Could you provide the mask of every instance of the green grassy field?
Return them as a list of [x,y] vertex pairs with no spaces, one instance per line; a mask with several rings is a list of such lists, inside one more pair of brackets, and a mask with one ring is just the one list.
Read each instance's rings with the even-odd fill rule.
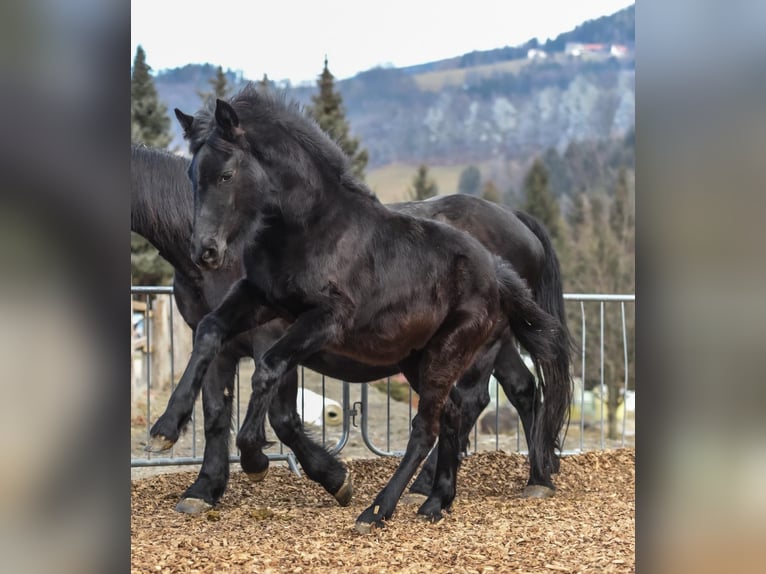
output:
[[[517,74],[526,66],[535,65],[534,61],[524,58],[481,65],[466,68],[434,71],[417,74],[414,78],[419,88],[426,91],[437,91],[442,89],[446,86],[460,86],[464,84],[467,74],[476,77],[486,77],[508,73]],[[579,57],[580,62],[603,61],[611,57],[607,54],[592,54],[586,53]],[[571,61],[571,57],[560,52],[549,55],[546,61],[564,64]]]
[[[367,172],[367,183],[380,199],[384,203],[409,200],[408,190],[412,185],[418,166],[399,163],[393,163]],[[459,175],[466,166],[429,166],[430,177],[436,182],[440,193],[446,194],[456,192]]]
[[501,73],[510,73],[517,74],[522,68],[530,63],[530,60],[524,59],[518,59],[509,61],[483,65],[475,66],[468,68],[435,71],[418,74],[415,78],[416,83],[421,90],[432,91],[437,91],[446,86],[460,86],[465,82],[465,78],[467,74],[479,76],[488,76]]
[[[393,163],[367,172],[366,179],[367,183],[383,203],[409,200],[408,189],[412,187],[412,183],[417,171],[418,166],[399,163]],[[437,183],[439,194],[446,195],[456,193],[460,174],[470,164],[466,164],[443,166],[428,166],[429,176]],[[477,164],[478,169],[482,169],[482,164]]]

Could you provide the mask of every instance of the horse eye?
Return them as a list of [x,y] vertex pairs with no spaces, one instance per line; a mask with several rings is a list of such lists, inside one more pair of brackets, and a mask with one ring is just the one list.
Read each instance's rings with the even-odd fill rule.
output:
[[226,172],[220,175],[220,181],[224,183],[229,182],[232,178],[234,173],[230,172]]

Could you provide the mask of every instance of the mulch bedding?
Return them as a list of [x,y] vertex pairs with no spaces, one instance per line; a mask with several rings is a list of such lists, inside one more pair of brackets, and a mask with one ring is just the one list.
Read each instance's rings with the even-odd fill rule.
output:
[[560,473],[554,477],[557,488],[555,497],[543,500],[518,498],[528,478],[526,456],[484,451],[465,458],[460,468],[457,497],[449,514],[435,525],[415,515],[418,506],[401,503],[386,527],[363,535],[354,530],[355,520],[391,476],[399,460],[394,458],[345,461],[353,473],[354,493],[352,504],[342,509],[323,489],[304,476],[299,478],[286,467],[273,465],[263,483],[253,484],[234,466],[228,490],[217,508],[195,517],[174,512],[174,505],[196,476],[194,471],[160,475],[132,481],[131,548],[131,572],[268,573],[306,573],[339,572],[381,573],[628,572],[635,572],[635,449],[620,449],[567,456],[562,460]]

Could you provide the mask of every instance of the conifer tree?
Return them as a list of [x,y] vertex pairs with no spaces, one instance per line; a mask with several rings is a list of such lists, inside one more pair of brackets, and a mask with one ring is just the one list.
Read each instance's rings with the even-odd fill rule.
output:
[[634,219],[632,215],[632,209],[629,200],[629,193],[627,181],[627,174],[624,166],[618,170],[617,182],[615,187],[614,198],[610,215],[610,225],[618,240],[622,242],[629,240],[629,236],[634,226]]
[[158,148],[166,148],[172,140],[170,129],[171,125],[166,106],[160,100],[153,79],[149,72],[151,68],[146,62],[146,56],[142,47],[138,46],[135,54],[131,77],[131,140],[136,143],[141,143]]
[[481,192],[481,173],[477,166],[471,165],[462,171],[459,177],[458,188],[458,193],[478,196]]
[[438,193],[438,189],[437,185],[428,175],[428,169],[426,165],[422,164],[418,167],[417,173],[413,179],[412,187],[409,190],[409,195],[412,199],[417,201],[424,200],[437,195]]
[[160,256],[158,252],[148,241],[138,234],[131,232],[131,274],[132,284],[137,285],[161,285],[170,284],[174,272],[173,268],[165,259]]
[[491,201],[497,203],[501,203],[501,196],[499,191],[497,187],[492,180],[488,180],[482,187],[481,197],[487,201]]
[[[565,268],[566,290],[582,293],[629,293],[635,290],[633,207],[628,200],[630,196],[626,175],[620,175],[613,199],[600,192],[582,192],[575,196],[568,218],[570,231]],[[602,337],[604,348],[603,376],[607,392],[606,409],[608,438],[618,438],[620,431],[616,414],[621,402],[624,383],[623,335],[622,326],[624,320],[628,334],[634,331],[635,318],[628,307],[623,317],[621,309],[615,306],[607,306],[604,310],[604,329],[600,332],[600,319],[588,320],[585,341],[588,356],[599,356]],[[598,385],[602,375],[600,362],[592,361],[586,365],[585,378],[586,389]],[[588,317],[598,318],[601,312],[597,303],[590,304],[586,302],[583,311]],[[628,373],[634,373],[635,350],[628,340]],[[570,325],[581,319],[579,310],[569,308]]]
[[533,163],[524,180],[524,202],[522,209],[539,220],[546,228],[555,242],[560,246],[563,242],[561,217],[559,207],[549,188],[547,171],[542,162],[538,157]]
[[571,194],[572,183],[568,163],[558,152],[554,146],[546,150],[542,157],[542,161],[547,171],[549,178],[549,187],[553,196],[557,198]]
[[334,77],[329,71],[327,58],[325,58],[323,72],[319,77],[317,83],[319,90],[312,98],[313,105],[307,107],[309,112],[319,125],[333,140],[337,142],[350,159],[354,175],[364,180],[364,173],[368,160],[368,152],[360,146],[360,141],[350,136],[350,127],[345,115],[345,111],[340,93],[334,87]]
[[230,89],[226,75],[220,65],[216,69],[215,75],[207,81],[212,87],[212,92],[198,92],[198,94],[204,102],[210,99],[223,99],[228,96]]
[[[137,143],[143,143],[149,146],[165,149],[171,141],[170,129],[171,125],[166,106],[160,101],[150,71],[143,48],[138,45],[131,74],[131,141]],[[131,274],[133,284],[149,285],[169,283],[173,273],[173,267],[160,257],[156,249],[141,236],[131,232]]]
[[271,83],[266,73],[265,72],[262,78],[258,83],[258,88],[263,92],[267,92],[271,87]]

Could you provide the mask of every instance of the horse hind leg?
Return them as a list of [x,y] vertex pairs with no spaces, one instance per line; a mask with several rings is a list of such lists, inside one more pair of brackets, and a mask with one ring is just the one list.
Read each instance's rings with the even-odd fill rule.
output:
[[461,420],[460,397],[454,386],[445,404],[441,416],[439,437],[436,447],[432,452],[437,452],[436,465],[431,489],[426,499],[416,512],[434,522],[441,520],[443,510],[449,511],[456,494],[457,473],[460,462],[460,440]]
[[513,342],[509,336],[498,355],[495,370],[495,376],[512,404],[519,414],[528,446],[530,473],[527,485],[522,493],[523,498],[545,498],[553,496],[555,491],[550,470],[538,460],[554,445],[537,444],[540,439],[534,428],[542,414],[542,406],[534,375],[525,365]]
[[[458,397],[455,402],[460,405],[459,438],[459,456],[468,450],[470,432],[480,415],[489,403],[488,383],[500,345],[498,341],[492,343],[474,362],[463,375],[455,388]],[[415,481],[409,490],[408,500],[414,501],[419,498],[421,503],[430,495],[435,481],[439,448],[432,450]]]
[[[376,527],[382,527],[385,521],[391,518],[403,491],[419,466],[439,438],[440,445],[435,476],[440,478],[416,513],[434,522],[441,520],[443,507],[450,505],[455,495],[454,485],[459,463],[456,422],[459,421],[459,413],[453,403],[448,398],[452,384],[450,380],[443,380],[436,383],[430,383],[422,387],[418,407],[418,412],[412,422],[412,429],[403,458],[387,485],[378,493],[372,504],[358,516],[355,527],[358,532],[369,533]],[[451,429],[440,429],[441,424],[454,425]],[[443,414],[444,409],[449,409],[447,413]]]
[[292,450],[309,478],[323,486],[337,501],[342,506],[346,506],[350,503],[353,493],[351,475],[341,462],[320,445],[316,443],[306,434],[297,409],[297,398],[298,378],[297,369],[293,369],[282,378],[276,395],[269,409],[269,420],[279,440]]
[[[476,321],[476,313],[471,310],[458,310],[440,329],[422,352],[422,357],[419,368],[419,384],[413,386],[418,388],[420,396],[417,416],[413,419],[412,430],[404,456],[390,480],[375,498],[372,504],[359,515],[356,522],[356,531],[368,534],[375,526],[380,527],[391,517],[402,494],[410,480],[439,437],[445,436],[444,460],[437,460],[437,473],[442,472],[452,484],[459,464],[457,432],[455,411],[448,412],[443,421],[450,427],[441,435],[440,422],[453,386],[472,359],[477,349],[472,342],[485,339],[490,327]],[[450,503],[455,494],[440,490],[430,495],[440,503],[426,501],[418,512],[435,521],[441,518],[442,500],[446,497]]]
[[[260,423],[260,428],[255,431],[260,440],[254,443],[237,441],[237,446],[240,452],[240,465],[245,475],[249,478],[251,482],[258,483],[263,481],[267,475],[270,462],[268,457],[262,450],[272,444],[265,439],[265,418]],[[245,417],[246,421],[252,417],[253,407],[254,409],[252,395]]]

